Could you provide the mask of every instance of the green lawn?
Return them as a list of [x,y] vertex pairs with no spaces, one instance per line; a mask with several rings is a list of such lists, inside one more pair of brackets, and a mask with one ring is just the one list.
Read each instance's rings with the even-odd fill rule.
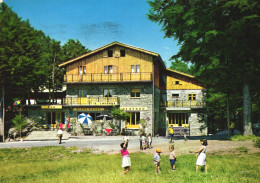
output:
[[179,183],[184,182],[207,182],[211,183],[240,182],[259,182],[260,178],[259,176],[260,154],[248,155],[249,154],[226,155],[207,155],[208,174],[201,172],[195,173],[195,165],[196,157],[193,155],[183,155],[178,157],[176,164],[176,171],[172,173],[168,159],[168,152],[163,153],[161,164],[162,171],[159,175],[155,175],[153,164],[153,155],[141,153],[130,153],[132,166],[132,171],[126,175],[120,175],[123,169],[121,167],[121,154],[110,155],[104,154],[93,154],[87,150],[83,152],[77,152],[77,147],[70,148],[60,147],[38,147],[36,148],[22,148],[0,149],[0,183],[12,182],[15,183],[35,183],[39,182],[54,183],[62,182],[67,183],[87,182],[96,183],[116,183],[120,182],[125,183],[137,182],[146,183],[160,183],[175,182]]

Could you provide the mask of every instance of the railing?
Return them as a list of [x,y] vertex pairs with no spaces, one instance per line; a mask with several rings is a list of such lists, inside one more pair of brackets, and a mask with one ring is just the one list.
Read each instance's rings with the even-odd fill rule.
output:
[[109,82],[128,81],[152,81],[152,73],[148,72],[144,72],[140,73],[116,73],[106,74],[102,73],[94,74],[96,73],[86,74],[68,74],[64,76],[64,81],[67,82]]
[[66,105],[89,105],[93,106],[98,105],[119,105],[119,97],[67,97],[63,99],[63,104]]
[[204,107],[204,102],[202,101],[195,101],[179,100],[174,100],[176,101],[171,101],[161,102],[160,106],[163,107],[176,107],[183,108],[187,107],[192,108],[200,107]]

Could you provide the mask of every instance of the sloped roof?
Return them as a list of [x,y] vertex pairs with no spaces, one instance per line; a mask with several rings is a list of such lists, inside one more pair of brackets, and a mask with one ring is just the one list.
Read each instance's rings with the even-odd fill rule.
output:
[[195,78],[195,76],[188,74],[175,70],[167,68],[166,70],[171,72],[178,73],[178,74],[186,76],[191,78]]
[[160,57],[159,58],[162,63],[162,60],[159,54],[154,52],[149,51],[147,50],[132,46],[125,44],[115,41],[116,42],[113,42],[109,44],[92,51],[77,57],[69,60],[60,64],[59,63],[59,67],[65,66],[85,57],[89,56],[98,52],[106,49],[112,46],[117,45],[128,48],[142,52],[156,57]]

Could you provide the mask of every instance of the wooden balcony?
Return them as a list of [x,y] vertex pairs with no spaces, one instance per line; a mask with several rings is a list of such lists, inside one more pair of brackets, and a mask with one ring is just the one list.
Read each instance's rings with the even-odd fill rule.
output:
[[119,97],[67,97],[63,99],[63,105],[81,105],[98,106],[108,106],[119,105]]
[[64,81],[67,82],[123,82],[142,81],[152,81],[152,73],[148,72],[145,72],[141,73],[118,73],[106,74],[102,73],[94,74],[95,73],[87,74],[68,74],[64,76]]
[[171,101],[161,102],[160,106],[163,107],[169,107],[184,108],[203,108],[205,105],[203,101],[195,101],[179,100],[174,100],[176,101]]

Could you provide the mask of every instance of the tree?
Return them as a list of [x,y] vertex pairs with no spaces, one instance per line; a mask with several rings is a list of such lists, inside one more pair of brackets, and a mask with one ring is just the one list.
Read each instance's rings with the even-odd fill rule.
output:
[[130,118],[130,114],[118,108],[116,108],[114,107],[111,111],[111,116],[120,122],[118,124],[117,126],[119,130],[119,133],[121,133],[121,121],[123,120],[127,120],[127,118]]
[[259,80],[259,76],[260,66],[259,62],[260,52],[257,45],[260,40],[260,24],[259,22],[260,2],[252,0],[244,0],[240,1],[234,0],[178,0],[155,0],[154,2],[149,1],[151,8],[147,18],[162,25],[162,29],[165,33],[165,37],[177,39],[181,46],[179,52],[171,58],[181,58],[181,60],[195,64],[196,68],[202,68],[201,77],[207,79],[207,84],[212,87],[215,87],[217,91],[221,91],[228,95],[237,90],[242,88],[243,98],[243,111],[244,135],[248,135],[252,134],[251,110],[251,95],[250,90],[255,87],[259,87],[252,84],[254,80]]
[[13,118],[13,119],[12,121],[14,125],[14,128],[20,132],[20,140],[22,136],[22,131],[27,124],[27,122],[23,115],[21,113],[17,115]]

